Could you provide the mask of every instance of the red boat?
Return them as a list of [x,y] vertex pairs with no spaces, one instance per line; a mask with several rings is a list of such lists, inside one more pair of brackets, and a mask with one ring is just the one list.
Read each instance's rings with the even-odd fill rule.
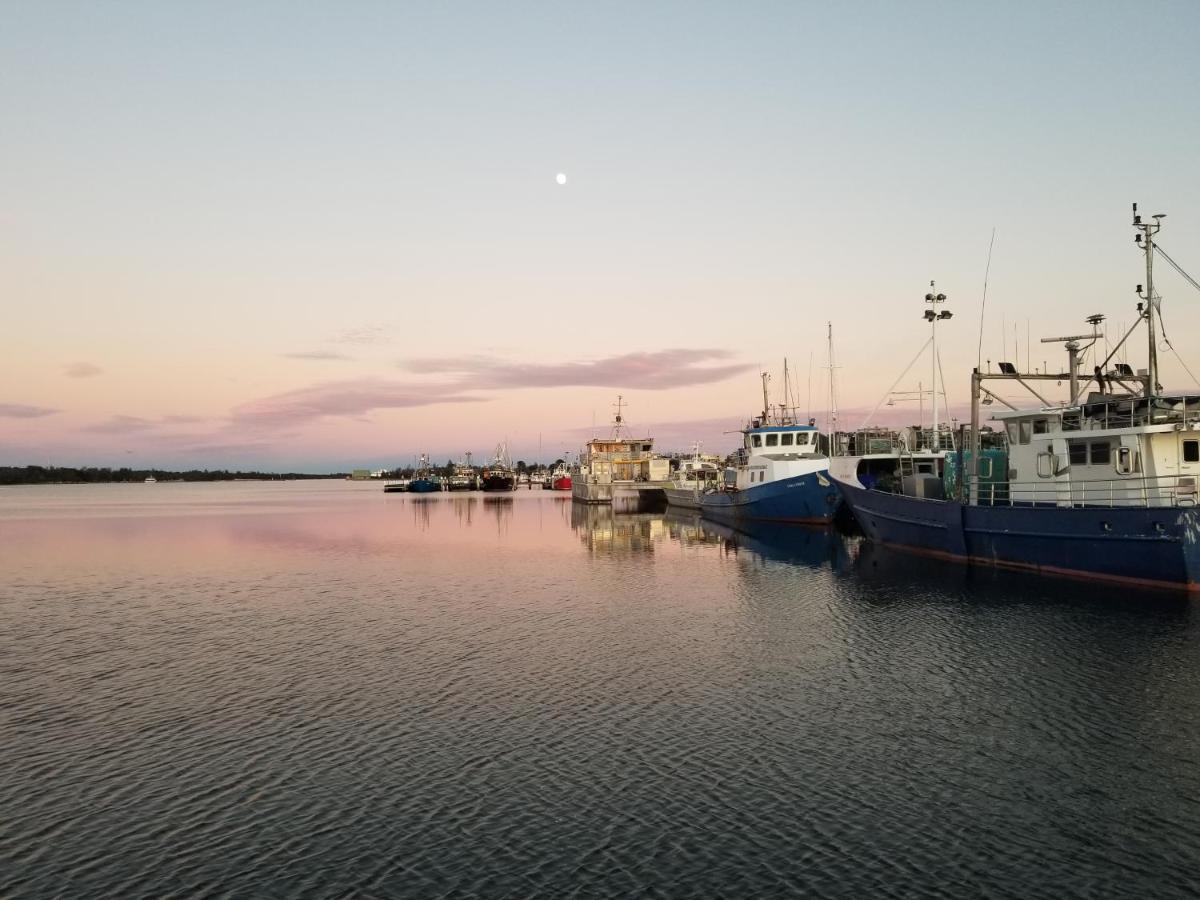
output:
[[570,473],[564,468],[560,467],[550,474],[550,485],[553,490],[568,491],[572,490],[572,481]]

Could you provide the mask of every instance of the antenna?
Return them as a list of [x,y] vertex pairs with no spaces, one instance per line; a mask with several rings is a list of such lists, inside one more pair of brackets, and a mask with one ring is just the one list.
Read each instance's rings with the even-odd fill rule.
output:
[[616,440],[620,438],[620,434],[623,423],[623,419],[622,410],[624,406],[622,395],[618,395],[618,401],[612,405],[616,408],[616,412],[614,416],[613,427],[613,439]]

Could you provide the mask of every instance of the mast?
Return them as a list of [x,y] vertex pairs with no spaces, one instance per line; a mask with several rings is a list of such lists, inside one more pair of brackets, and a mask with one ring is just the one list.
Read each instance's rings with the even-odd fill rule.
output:
[[[946,302],[946,295],[942,293],[934,293],[932,290],[924,296],[929,308],[925,310],[924,317],[932,326],[931,349],[931,364],[932,376],[931,387],[932,409],[932,450],[940,450],[940,440],[938,432],[938,407],[937,403],[938,367],[936,336],[936,325],[938,320],[952,318],[952,313],[947,310],[938,311],[938,305]],[[931,289],[935,288],[935,282],[931,280],[930,285]]]
[[762,385],[763,401],[762,424],[767,425],[769,418],[769,405],[768,390],[769,374],[765,371],[761,373]]
[[1142,247],[1146,262],[1146,280],[1144,294],[1142,285],[1138,285],[1137,292],[1145,300],[1148,335],[1148,381],[1146,391],[1147,397],[1153,396],[1159,389],[1155,313],[1155,298],[1153,282],[1153,266],[1154,236],[1161,228],[1161,220],[1166,215],[1158,214],[1152,215],[1153,222],[1143,222],[1137,211],[1137,204],[1133,203],[1133,225],[1139,231],[1134,240]]
[[827,346],[829,377],[829,401],[827,411],[826,434],[831,441],[837,426],[838,415],[836,399],[836,392],[834,352],[832,337],[832,322],[827,320]]
[[780,424],[787,424],[788,420],[790,404],[790,381],[788,360],[785,355],[784,362],[784,395],[783,418]]
[[614,405],[616,409],[616,413],[614,417],[613,428],[613,440],[619,440],[621,429],[623,425],[623,421],[622,410],[624,405],[622,395],[618,395],[618,401]]

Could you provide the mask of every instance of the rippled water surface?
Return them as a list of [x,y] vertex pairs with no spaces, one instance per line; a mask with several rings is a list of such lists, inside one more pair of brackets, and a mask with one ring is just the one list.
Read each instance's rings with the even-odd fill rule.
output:
[[1023,577],[980,575],[800,529],[737,533],[664,513],[617,515],[554,494],[385,496],[377,484],[297,483],[0,488],[0,895],[13,897],[180,895],[281,896],[873,896],[1168,897],[1200,893],[1200,630],[1195,602]]

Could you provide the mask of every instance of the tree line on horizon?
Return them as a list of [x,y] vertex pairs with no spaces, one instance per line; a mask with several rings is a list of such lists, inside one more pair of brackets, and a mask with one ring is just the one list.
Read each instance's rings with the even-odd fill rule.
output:
[[173,471],[154,468],[148,469],[97,467],[63,467],[31,465],[27,466],[0,466],[0,485],[42,484],[70,484],[144,482],[148,476],[160,481],[179,481],[198,482],[240,480],[290,480],[346,477],[346,473],[323,474],[303,473],[271,473],[255,471],[207,470],[194,469],[181,471]]

